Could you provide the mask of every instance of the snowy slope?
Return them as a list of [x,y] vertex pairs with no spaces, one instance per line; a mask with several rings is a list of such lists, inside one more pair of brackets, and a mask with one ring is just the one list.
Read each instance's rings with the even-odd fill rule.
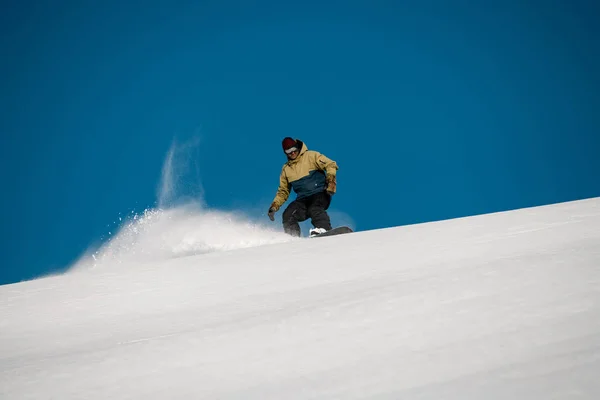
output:
[[374,398],[379,399],[600,399],[600,198],[515,211],[320,239],[289,240],[265,231],[266,241],[256,240],[230,251],[199,251],[193,244],[175,258],[120,258],[91,267],[80,267],[68,274],[0,287],[0,398],[113,399],[215,398],[236,399]]

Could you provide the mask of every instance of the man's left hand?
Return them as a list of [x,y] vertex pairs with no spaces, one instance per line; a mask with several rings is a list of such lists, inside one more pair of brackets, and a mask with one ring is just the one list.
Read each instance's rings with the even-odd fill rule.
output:
[[327,186],[326,189],[327,193],[331,196],[333,196],[335,194],[336,190],[336,176],[334,175],[328,175],[326,179]]

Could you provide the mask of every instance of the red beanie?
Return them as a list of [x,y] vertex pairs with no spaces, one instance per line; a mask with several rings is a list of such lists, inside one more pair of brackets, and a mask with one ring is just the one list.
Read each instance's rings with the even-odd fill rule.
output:
[[296,140],[295,140],[290,137],[285,137],[282,142],[282,146],[284,151],[292,147],[297,147],[297,143]]

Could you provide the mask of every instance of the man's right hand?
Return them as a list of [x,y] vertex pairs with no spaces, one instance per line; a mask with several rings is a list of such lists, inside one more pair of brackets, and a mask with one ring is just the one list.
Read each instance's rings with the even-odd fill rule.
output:
[[277,210],[277,207],[273,204],[272,203],[268,211],[268,216],[271,221],[273,221],[275,220],[274,216]]

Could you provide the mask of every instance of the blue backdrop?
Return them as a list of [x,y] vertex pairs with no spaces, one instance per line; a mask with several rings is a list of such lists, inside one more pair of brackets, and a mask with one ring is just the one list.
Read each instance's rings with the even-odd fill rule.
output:
[[465,2],[425,1],[304,2],[158,1],[135,2],[87,1],[38,2],[8,0],[0,14],[0,106],[2,196],[1,201],[2,238],[0,283],[16,282],[65,267],[107,232],[119,215],[153,206],[163,161],[173,139],[200,138],[195,160],[210,208],[266,210],[275,193],[283,157],[280,145],[283,136],[296,136],[339,163],[338,192],[331,207],[350,215],[360,231],[600,196],[600,67],[599,2],[589,1],[513,1]]

